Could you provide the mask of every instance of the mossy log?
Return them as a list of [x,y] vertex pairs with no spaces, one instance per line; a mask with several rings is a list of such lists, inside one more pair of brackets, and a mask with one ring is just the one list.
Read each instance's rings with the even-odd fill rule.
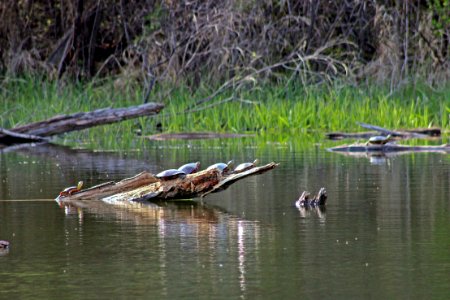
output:
[[182,178],[178,178],[170,180],[161,180],[152,174],[147,172],[143,172],[133,177],[117,182],[109,182],[86,189],[65,197],[58,197],[57,201],[66,202],[82,200],[102,200],[108,202],[133,201],[154,201],[165,200],[188,199],[199,197],[203,197],[210,193],[221,191],[237,181],[249,176],[261,174],[273,169],[279,164],[273,162],[263,166],[255,167],[241,173],[231,174],[222,174],[218,169],[206,170],[187,175]]

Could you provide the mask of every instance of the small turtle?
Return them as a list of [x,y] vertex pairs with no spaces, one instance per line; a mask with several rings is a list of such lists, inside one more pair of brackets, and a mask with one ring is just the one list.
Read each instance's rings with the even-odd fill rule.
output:
[[258,159],[256,159],[252,162],[248,162],[239,164],[234,170],[234,173],[240,173],[248,170],[254,167],[258,163]]
[[177,169],[187,174],[192,174],[197,172],[200,168],[200,162],[196,162],[192,163],[189,163],[182,166]]
[[225,173],[229,172],[232,167],[234,161],[232,160],[227,163],[217,163],[210,166],[205,170],[208,170],[217,169],[223,173]]
[[186,173],[180,170],[176,169],[168,169],[157,174],[156,177],[160,178],[162,180],[170,180],[186,176]]
[[383,145],[387,143],[392,140],[392,135],[390,134],[387,136],[376,136],[370,137],[368,141],[367,140],[366,145]]
[[83,181],[79,181],[77,186],[73,186],[65,188],[64,190],[60,192],[59,197],[64,197],[69,196],[81,190],[81,189],[83,185]]
[[4,240],[0,240],[0,249],[8,249],[10,244],[8,241]]

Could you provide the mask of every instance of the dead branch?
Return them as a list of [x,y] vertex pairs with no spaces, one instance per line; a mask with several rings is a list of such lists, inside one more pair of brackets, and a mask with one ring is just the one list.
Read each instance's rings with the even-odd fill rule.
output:
[[[404,138],[433,138],[441,136],[441,128],[417,128],[415,129],[410,129],[391,131],[387,129],[381,132],[384,134],[390,134],[397,137]],[[334,132],[326,133],[327,138],[333,140],[339,140],[347,138],[359,139],[362,138],[367,139],[380,133],[379,131],[368,131],[364,132],[349,133],[343,132]],[[372,127],[372,125],[370,128],[376,129],[381,127],[376,126]]]
[[26,143],[39,142],[48,141],[48,139],[47,138],[34,135],[19,133],[15,132],[2,128],[0,128],[0,145],[2,144],[6,145],[10,145],[18,143]]
[[419,133],[412,131],[407,132],[403,131],[397,131],[386,129],[385,128],[374,125],[364,123],[360,122],[357,122],[357,124],[365,128],[375,130],[387,135],[391,134],[389,135],[400,137],[407,137],[424,138],[428,137],[428,135],[421,133]]

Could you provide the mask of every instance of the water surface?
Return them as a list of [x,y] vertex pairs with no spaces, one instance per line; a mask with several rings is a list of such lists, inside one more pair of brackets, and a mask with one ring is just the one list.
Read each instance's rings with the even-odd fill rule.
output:
[[[352,158],[328,152],[322,146],[312,146],[306,150],[290,145],[268,144],[262,148],[249,143],[237,144],[217,142],[188,142],[175,145],[155,142],[139,152],[107,153],[85,151],[53,146],[23,147],[0,151],[0,238],[12,242],[9,251],[0,253],[0,298],[43,298],[48,299],[103,298],[272,299],[329,298],[445,299],[450,293],[450,187],[450,156],[443,154],[412,154],[389,158]],[[204,167],[219,161],[251,161],[256,157],[264,164],[273,161],[281,163],[274,171],[239,181],[223,192],[208,196],[202,201],[114,206],[100,202],[92,203],[83,208],[61,208],[52,200],[60,190],[81,180],[88,186],[111,180],[119,180],[145,170],[153,173],[191,161],[201,161]],[[298,210],[293,204],[304,189],[316,193],[321,186],[327,187],[329,199],[325,209]]]

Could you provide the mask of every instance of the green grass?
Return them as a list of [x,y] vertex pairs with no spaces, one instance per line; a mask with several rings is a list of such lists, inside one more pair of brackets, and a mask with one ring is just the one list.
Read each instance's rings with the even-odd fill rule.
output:
[[[326,131],[358,131],[363,130],[355,123],[359,121],[389,128],[411,128],[437,126],[449,131],[450,99],[450,85],[447,84],[436,90],[424,85],[404,88],[393,93],[382,87],[374,86],[360,88],[348,85],[302,87],[298,86],[267,86],[234,94],[226,93],[213,100],[195,108],[195,112],[185,112],[197,101],[209,95],[203,88],[194,93],[182,88],[172,90],[168,99],[164,93],[167,89],[160,88],[153,93],[154,101],[165,102],[166,108],[156,117],[141,118],[63,135],[55,139],[59,143],[90,148],[116,150],[141,148],[146,141],[136,136],[135,132],[137,128],[141,128],[143,136],[157,133],[160,126],[164,132],[201,132],[206,131],[219,132],[256,133],[259,141],[285,142],[302,136],[302,140],[320,140]],[[32,78],[5,79],[0,87],[0,127],[11,128],[18,125],[45,119],[58,114],[65,114],[105,107],[122,107],[142,104],[142,91],[137,88],[118,88],[112,80],[106,81],[101,84],[66,84],[62,86],[54,82]],[[231,97],[234,96],[233,100],[211,107],[205,107]]]

